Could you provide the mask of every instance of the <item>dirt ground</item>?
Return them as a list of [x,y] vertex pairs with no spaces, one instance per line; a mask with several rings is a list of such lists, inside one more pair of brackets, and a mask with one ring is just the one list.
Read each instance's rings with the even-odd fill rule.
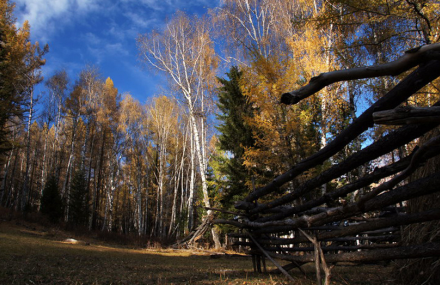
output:
[[[246,256],[239,256],[232,252],[211,252],[203,250],[179,250],[155,248],[133,248],[105,243],[94,237],[76,237],[70,233],[59,229],[45,227],[38,224],[14,221],[8,222],[0,217],[0,284],[290,284],[285,276],[277,274],[266,273],[258,274],[253,272],[251,258]],[[364,265],[346,264],[337,264],[332,271],[332,284],[391,284],[390,274],[392,265]],[[305,275],[295,268],[289,272],[298,284],[310,285],[316,283],[313,265],[304,265]],[[276,268],[267,260],[268,270],[272,270]]]

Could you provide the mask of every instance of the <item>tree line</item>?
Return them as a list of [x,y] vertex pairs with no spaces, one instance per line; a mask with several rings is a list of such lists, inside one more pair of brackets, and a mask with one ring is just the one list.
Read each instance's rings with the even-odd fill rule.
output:
[[[14,24],[12,2],[1,0],[1,46],[1,132],[0,201],[2,206],[19,211],[43,211],[53,219],[89,229],[130,233],[174,240],[183,237],[205,217],[214,215],[213,208],[232,209],[234,203],[320,149],[356,118],[358,109],[366,108],[371,100],[384,95],[398,77],[385,77],[363,80],[361,84],[352,81],[334,84],[293,106],[280,104],[280,94],[305,86],[306,80],[323,72],[388,62],[415,46],[439,42],[439,4],[434,1],[274,0],[225,0],[221,6],[199,17],[178,12],[167,22],[164,28],[143,34],[137,38],[139,57],[144,64],[169,78],[168,94],[157,96],[143,105],[128,94],[121,95],[110,78],[104,80],[97,67],[87,66],[73,82],[62,69],[44,80],[45,94],[35,103],[34,87],[43,80],[39,71],[47,48],[40,49],[38,43],[32,44],[29,39],[29,24],[17,29]],[[374,127],[369,136],[357,139],[330,162],[334,164],[362,148],[365,141],[376,139],[389,131],[388,127]],[[365,165],[309,194],[311,199],[354,180],[358,175],[370,171],[374,164]],[[405,104],[427,107],[438,99],[438,82],[434,81]],[[290,191],[331,166],[326,164],[295,179],[285,187],[276,191],[275,196]],[[408,149],[401,148],[381,159],[396,160],[408,155]],[[222,228],[214,228],[210,231],[215,243],[219,247]],[[35,104],[39,104],[42,113],[35,119]],[[356,194],[346,198],[356,200]]]

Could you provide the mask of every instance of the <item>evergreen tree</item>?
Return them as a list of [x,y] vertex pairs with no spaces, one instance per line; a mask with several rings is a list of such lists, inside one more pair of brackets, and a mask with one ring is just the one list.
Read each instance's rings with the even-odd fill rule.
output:
[[41,200],[41,213],[42,213],[48,216],[50,221],[55,223],[59,221],[59,220],[63,215],[63,205],[59,190],[57,180],[53,174],[49,179],[43,191],[43,194]]
[[[17,29],[15,24],[16,20],[13,15],[15,4],[7,0],[0,0],[0,155],[10,149],[12,145],[11,139],[9,138],[10,132],[7,124],[17,117],[21,118],[25,110],[24,106],[28,100],[30,87],[37,83],[41,79],[39,75],[39,70],[45,63],[42,57],[48,50],[48,45],[41,49],[38,43],[30,44],[30,26],[26,20],[21,28]],[[36,80],[30,80],[31,78]]]
[[69,203],[69,223],[76,225],[86,225],[88,216],[88,196],[86,180],[86,176],[84,170],[78,170],[75,174],[73,178],[71,187]]
[[252,117],[252,107],[249,101],[242,93],[240,89],[240,81],[242,73],[235,65],[227,74],[229,80],[220,78],[218,79],[223,86],[219,87],[218,101],[217,105],[221,112],[217,117],[222,123],[217,128],[221,134],[219,137],[219,148],[226,152],[226,157],[218,158],[219,160],[223,160],[220,169],[226,179],[220,182],[223,186],[222,197],[221,203],[225,206],[229,206],[237,198],[236,196],[246,195],[248,191],[248,187],[246,183],[250,178],[248,172],[243,164],[244,160],[243,158],[245,147],[253,146],[254,142],[251,128],[245,123],[245,117]]

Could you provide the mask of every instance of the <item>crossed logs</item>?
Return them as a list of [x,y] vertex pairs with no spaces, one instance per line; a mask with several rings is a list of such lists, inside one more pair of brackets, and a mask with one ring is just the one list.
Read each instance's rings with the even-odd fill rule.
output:
[[[282,95],[281,102],[285,104],[295,104],[334,82],[401,74],[399,73],[418,67],[385,95],[375,102],[329,143],[318,152],[300,162],[265,186],[254,190],[243,200],[235,203],[234,218],[213,220],[218,224],[230,224],[241,230],[228,235],[237,239],[236,245],[247,246],[254,257],[254,270],[261,271],[260,257],[270,258],[285,275],[292,278],[286,271],[314,261],[318,272],[321,267],[328,278],[330,274],[329,264],[343,261],[360,262],[440,256],[440,244],[436,242],[408,245],[401,244],[402,226],[440,219],[440,208],[424,208],[420,211],[408,213],[405,201],[422,196],[440,192],[440,171],[415,180],[409,176],[427,161],[440,154],[440,136],[419,140],[422,144],[415,148],[409,156],[379,167],[362,175],[355,181],[325,193],[317,198],[305,201],[304,197],[313,191],[318,192],[327,184],[409,143],[421,138],[440,124],[440,101],[427,108],[399,106],[422,88],[440,76],[440,44],[432,44],[409,50],[400,59],[386,64],[324,73],[312,79],[308,85],[296,91]],[[338,163],[294,188],[289,183],[309,170],[326,162],[375,124],[402,125],[397,129],[392,131]],[[281,267],[274,259],[289,261],[289,265]],[[274,192],[276,198],[269,199]]]

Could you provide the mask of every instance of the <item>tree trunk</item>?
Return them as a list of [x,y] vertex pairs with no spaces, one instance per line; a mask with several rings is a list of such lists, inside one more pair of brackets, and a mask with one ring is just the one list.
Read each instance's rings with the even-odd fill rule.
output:
[[28,201],[29,189],[28,182],[29,184],[29,179],[30,157],[30,132],[32,120],[33,112],[33,89],[30,94],[29,111],[29,113],[27,125],[26,146],[26,165],[25,169],[24,180],[22,188],[21,204],[17,203],[17,207],[19,204],[19,210],[24,211],[26,208]]
[[12,159],[13,153],[15,149],[14,145],[11,150],[6,163],[4,167],[4,172],[2,181],[2,185],[0,191],[1,191],[0,200],[0,205],[4,205],[3,202],[4,196],[6,192],[6,183],[8,176],[9,171]]
[[[188,231],[190,231],[193,229],[195,221],[194,220],[194,211],[195,189],[195,152],[194,148],[195,148],[194,140],[193,136],[190,136],[190,143],[191,147],[190,156],[191,163],[190,170],[189,191],[188,206]],[[192,125],[190,127],[192,130]]]
[[[41,199],[43,190],[45,188],[45,184],[47,173],[46,175],[47,169],[46,171],[47,163],[47,155],[48,139],[49,129],[49,125],[45,126],[47,127],[45,135],[45,139],[43,153],[42,165],[41,176],[41,184],[39,192],[39,196]],[[42,205],[38,204],[37,211],[40,211],[40,206]]]

